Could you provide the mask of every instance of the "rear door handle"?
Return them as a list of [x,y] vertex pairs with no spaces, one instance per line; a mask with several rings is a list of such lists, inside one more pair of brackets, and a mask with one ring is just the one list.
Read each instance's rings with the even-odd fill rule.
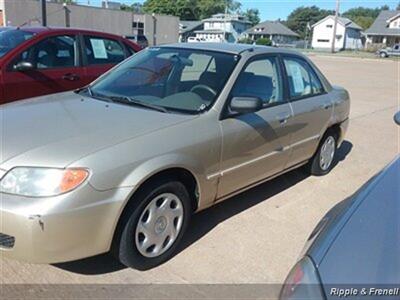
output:
[[76,81],[80,79],[80,77],[76,74],[70,73],[68,73],[62,76],[63,81],[64,80],[71,81]]
[[324,103],[326,104],[322,105],[322,108],[326,110],[330,109],[332,106],[332,104],[330,103]]

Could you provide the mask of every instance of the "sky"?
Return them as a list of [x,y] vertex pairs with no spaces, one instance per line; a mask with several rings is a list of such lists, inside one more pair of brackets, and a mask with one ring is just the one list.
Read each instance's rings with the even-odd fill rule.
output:
[[[315,5],[321,8],[334,10],[336,5],[336,0],[260,0],[243,0],[239,1],[242,5],[242,9],[244,10],[248,8],[255,8],[259,9],[261,18],[263,20],[271,20],[284,19],[295,9],[300,6],[310,6]],[[385,5],[389,5],[391,9],[395,9],[400,0],[382,0],[378,1],[374,0],[340,0],[341,5],[340,12],[342,13],[351,8],[362,6],[372,8],[379,7]],[[101,0],[77,0],[78,4],[86,4],[90,1],[90,5],[101,5]],[[144,2],[144,0],[109,0],[127,4],[131,4],[135,2]]]

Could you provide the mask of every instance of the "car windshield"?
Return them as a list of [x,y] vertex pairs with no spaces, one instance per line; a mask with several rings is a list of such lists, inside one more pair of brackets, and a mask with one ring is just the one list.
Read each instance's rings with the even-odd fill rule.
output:
[[6,54],[13,49],[22,43],[31,38],[34,36],[34,33],[29,32],[17,29],[5,29],[1,30],[0,31],[0,57],[4,56]]
[[237,55],[217,52],[162,47],[143,50],[105,75],[94,83],[90,88],[90,95],[98,99],[123,102],[124,104],[139,105],[146,108],[162,111],[179,111],[185,113],[198,113],[208,109],[214,102],[223,88],[239,58]]

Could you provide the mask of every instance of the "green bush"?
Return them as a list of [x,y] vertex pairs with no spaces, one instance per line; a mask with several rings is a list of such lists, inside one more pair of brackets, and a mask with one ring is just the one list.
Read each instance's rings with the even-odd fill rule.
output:
[[266,38],[260,38],[256,40],[256,45],[272,46],[272,41],[270,39]]
[[245,38],[243,38],[238,40],[238,43],[245,44],[253,44],[253,40],[251,38],[247,37]]

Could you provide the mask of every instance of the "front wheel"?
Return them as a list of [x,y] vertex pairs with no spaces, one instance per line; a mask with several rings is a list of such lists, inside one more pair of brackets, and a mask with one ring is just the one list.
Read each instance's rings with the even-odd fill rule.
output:
[[174,181],[149,185],[131,200],[135,202],[132,212],[125,223],[115,253],[120,262],[129,267],[141,270],[146,270],[158,266],[172,257],[186,229],[191,218],[192,211],[190,197],[186,188],[181,182]]
[[319,176],[324,175],[330,172],[333,167],[336,152],[337,148],[337,136],[333,131],[328,131],[324,136],[319,145],[317,151],[308,164],[308,168],[309,172],[313,175]]
[[384,52],[381,52],[380,55],[381,58],[386,58],[387,56],[388,55]]

